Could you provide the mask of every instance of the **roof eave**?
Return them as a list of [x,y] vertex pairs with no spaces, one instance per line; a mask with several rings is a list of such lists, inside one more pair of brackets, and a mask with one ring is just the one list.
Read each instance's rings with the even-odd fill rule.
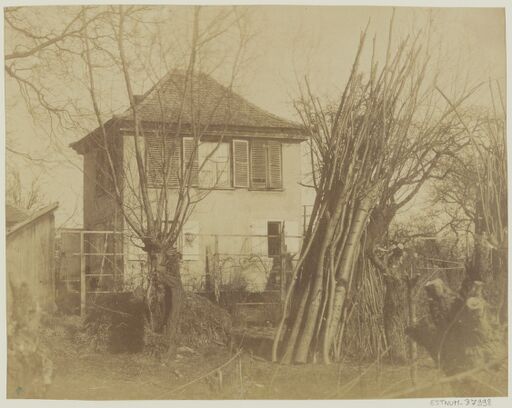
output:
[[[273,127],[251,126],[231,124],[229,125],[215,124],[217,125],[209,125],[209,132],[236,131],[266,134],[286,134],[286,138],[306,141],[310,137],[306,129],[302,127]],[[128,118],[122,118],[120,121],[120,131],[133,131],[133,126],[129,126],[134,122]],[[144,121],[145,128],[149,130],[153,127],[159,126],[162,122],[152,121]],[[167,122],[165,124],[171,127],[167,130],[171,133],[173,129],[172,126],[177,126],[177,123]],[[186,133],[190,124],[181,124],[181,128],[184,133]]]
[[[101,128],[102,127],[97,127],[92,131],[88,133],[88,134],[77,141],[70,143],[69,146],[70,147],[77,153],[82,155],[86,152],[84,148],[86,144],[96,133],[100,132]],[[108,120],[103,124],[103,128],[110,128],[115,121],[118,120],[116,116],[113,116],[112,118]]]

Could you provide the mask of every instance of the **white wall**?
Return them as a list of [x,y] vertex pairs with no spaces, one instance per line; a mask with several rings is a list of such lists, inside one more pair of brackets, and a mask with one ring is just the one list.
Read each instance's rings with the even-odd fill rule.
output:
[[[267,221],[285,221],[285,235],[299,236],[302,231],[302,187],[298,184],[302,181],[301,170],[301,145],[297,143],[283,143],[282,151],[283,163],[283,191],[252,191],[248,189],[221,189],[212,191],[196,205],[184,229],[185,234],[191,234],[183,249],[183,263],[182,274],[185,283],[198,284],[204,278],[205,268],[206,247],[210,246],[213,250],[214,235],[218,235],[218,252],[225,254],[260,254],[263,265],[270,262],[267,257],[267,237],[241,237],[235,235],[267,235]],[[128,261],[138,259],[140,251],[127,241],[127,263],[125,274],[129,280],[137,281],[136,275],[140,275],[140,265]],[[125,161],[133,163],[132,149],[133,137],[125,137]],[[295,252],[299,250],[300,238],[288,238],[287,244],[290,251]],[[152,200],[156,199],[159,190],[152,190]],[[136,199],[124,197],[135,205]]]

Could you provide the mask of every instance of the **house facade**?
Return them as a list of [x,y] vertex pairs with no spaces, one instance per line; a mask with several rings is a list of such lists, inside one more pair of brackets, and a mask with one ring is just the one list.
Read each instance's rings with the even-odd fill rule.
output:
[[[177,194],[186,165],[191,165],[190,189],[198,198],[183,228],[179,244],[183,259],[182,276],[186,288],[204,290],[209,256],[216,255],[218,278],[224,282],[242,280],[248,290],[264,290],[276,256],[286,243],[287,252],[298,253],[301,239],[303,210],[301,197],[302,163],[301,143],[307,139],[301,125],[280,118],[257,107],[207,75],[199,74],[193,77],[193,99],[189,100],[185,73],[172,71],[144,95],[136,97],[136,107],[143,134],[135,135],[131,112],[116,116],[103,125],[105,130],[97,129],[71,146],[84,157],[84,229],[126,231],[123,241],[123,278],[127,286],[138,284],[143,277],[145,255],[138,247],[137,241],[124,221],[113,191],[113,179],[108,169],[116,168],[117,185],[122,186],[122,204],[136,213],[141,211],[136,179],[132,182],[127,179],[136,174],[135,149],[141,149],[144,158],[150,202],[156,203],[164,190],[171,204]],[[110,154],[105,154],[105,144]]]

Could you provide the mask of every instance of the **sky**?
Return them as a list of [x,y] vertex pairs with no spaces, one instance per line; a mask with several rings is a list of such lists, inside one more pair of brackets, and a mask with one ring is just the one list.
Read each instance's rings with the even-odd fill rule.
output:
[[[282,117],[298,120],[292,102],[299,95],[298,86],[307,77],[316,95],[326,100],[337,100],[349,73],[362,30],[368,25],[368,39],[376,37],[377,55],[381,60],[384,56],[392,9],[388,7],[308,6],[263,6],[248,8],[248,25],[251,37],[244,52],[244,58],[235,86],[236,91],[260,107]],[[439,86],[449,93],[459,91],[466,85],[470,86],[491,80],[497,80],[502,88],[506,90],[505,17],[503,9],[460,8],[426,9],[416,8],[396,8],[393,35],[395,41],[419,30],[426,30],[430,21],[430,47],[439,72]],[[56,217],[57,225],[80,225],[82,221],[82,183],[81,160],[68,144],[86,134],[85,130],[73,131],[59,136],[57,141],[46,133],[44,124],[32,120],[15,84],[6,79],[6,128],[10,146],[17,151],[28,154],[40,160],[31,164],[19,155],[7,154],[8,165],[18,167],[27,185],[32,177],[39,176],[46,202],[60,202]],[[471,97],[470,104],[490,106],[488,87],[483,86]],[[371,53],[368,46],[363,54],[362,65],[368,65]],[[304,202],[311,201],[311,195],[305,194]],[[219,78],[223,77],[221,68]],[[183,18],[185,30],[187,25]]]

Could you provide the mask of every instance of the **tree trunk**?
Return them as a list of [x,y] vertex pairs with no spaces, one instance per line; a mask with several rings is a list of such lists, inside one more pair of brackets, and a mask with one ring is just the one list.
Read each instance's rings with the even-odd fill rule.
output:
[[407,283],[398,277],[385,277],[385,292],[383,310],[383,319],[384,329],[389,350],[389,356],[392,362],[396,364],[404,364],[407,360],[407,350],[405,329],[405,325],[407,321]]
[[484,283],[485,293],[486,297],[489,301],[493,313],[492,318],[498,323],[503,324],[508,321],[507,312],[507,295],[508,291],[507,262],[507,245],[499,248],[492,246],[489,241],[488,228],[484,220],[484,212],[481,200],[477,200],[475,204],[475,215],[474,247],[472,257],[467,269],[467,275],[466,280],[469,282],[478,280]]
[[[417,321],[416,314],[416,300],[415,302],[416,287],[420,275],[416,274],[415,276],[409,275],[407,281],[407,296],[408,318],[408,325],[412,326],[416,325]],[[417,349],[417,343],[410,337],[408,338],[409,354],[410,374],[412,385],[416,387],[417,381],[417,360],[418,356]],[[404,337],[406,334],[404,329],[404,331]]]
[[166,249],[155,251],[148,251],[150,262],[150,276],[147,297],[150,327],[152,331],[165,335],[169,345],[168,354],[168,358],[171,359],[175,357],[178,330],[184,298],[184,292],[181,279],[180,270],[180,255],[175,249],[167,250]]

